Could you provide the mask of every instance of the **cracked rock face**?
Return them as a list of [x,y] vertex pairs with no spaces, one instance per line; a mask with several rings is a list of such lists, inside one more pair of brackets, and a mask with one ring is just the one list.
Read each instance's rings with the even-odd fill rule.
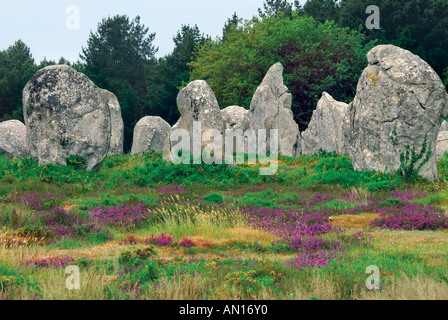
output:
[[11,158],[18,157],[16,158],[29,157],[30,153],[27,142],[26,126],[21,122],[17,120],[9,120],[11,121],[0,122],[0,154],[4,154],[8,157]]
[[342,129],[343,122],[348,109],[348,104],[336,101],[328,93],[323,92],[322,97],[317,104],[317,108],[313,113],[310,123],[306,131],[302,132],[302,154],[307,155],[311,155],[318,154],[321,149],[328,152],[332,152],[334,151],[338,154],[345,154],[346,151]]
[[408,145],[420,153],[425,138],[432,151],[430,159],[420,170],[419,175],[432,181],[439,179],[436,164],[436,142],[439,130],[443,120],[448,114],[448,95],[440,78],[430,66],[419,57],[406,50],[390,45],[381,45],[372,49],[367,55],[369,64],[360,77],[354,101],[350,104],[343,128],[347,150],[349,154],[355,170],[362,171],[373,170],[386,172],[396,172],[400,166],[400,155]]
[[124,130],[124,123],[122,117],[120,105],[118,100],[116,96],[112,93],[108,91],[103,89],[103,93],[107,101],[108,106],[110,111],[111,121],[111,135],[110,144],[109,155],[123,155]]
[[71,155],[81,156],[87,160],[85,169],[92,170],[98,170],[109,151],[111,136],[111,118],[107,100],[102,90],[98,87],[84,75],[65,65],[48,66],[38,71],[28,82],[23,91],[23,110],[27,131],[28,143],[32,157],[37,157],[40,165],[61,163],[65,165],[65,159]]
[[136,125],[134,132],[133,143],[131,153],[134,154],[151,151],[159,152],[163,151],[166,139],[169,137],[171,131],[171,127],[166,121],[159,117],[148,116],[141,119]]
[[288,89],[283,82],[283,67],[281,63],[275,63],[269,70],[261,84],[257,89],[251,101],[250,112],[249,116],[251,129],[278,129],[279,133],[279,152],[287,156],[301,156],[301,138],[298,125],[294,120],[291,108],[292,100],[292,95],[288,93]]

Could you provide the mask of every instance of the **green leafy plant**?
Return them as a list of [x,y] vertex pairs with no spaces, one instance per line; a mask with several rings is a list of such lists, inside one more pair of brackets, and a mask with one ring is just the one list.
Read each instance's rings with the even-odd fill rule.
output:
[[212,193],[204,197],[204,200],[215,203],[220,204],[224,202],[224,199],[222,195],[220,194],[214,193]]
[[432,153],[431,149],[431,145],[427,146],[427,137],[425,134],[425,138],[422,145],[420,152],[415,151],[415,145],[411,148],[408,143],[404,151],[400,155],[400,167],[397,174],[400,174],[405,182],[412,182],[418,179],[418,174],[422,167],[428,162],[430,158]]
[[82,157],[75,155],[70,155],[69,157],[65,159],[65,161],[68,167],[71,167],[77,170],[84,168],[87,160]]

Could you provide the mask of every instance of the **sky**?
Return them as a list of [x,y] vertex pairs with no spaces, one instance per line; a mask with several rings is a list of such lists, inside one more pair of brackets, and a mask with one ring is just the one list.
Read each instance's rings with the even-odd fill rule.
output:
[[0,0],[0,50],[5,50],[19,38],[30,47],[31,52],[37,63],[44,59],[57,61],[61,56],[73,62],[79,59],[79,54],[86,45],[91,30],[95,31],[98,24],[104,18],[118,14],[126,14],[132,19],[139,14],[142,24],[149,28],[149,32],[156,33],[154,44],[159,50],[156,56],[161,57],[171,52],[174,46],[172,39],[183,24],[197,25],[203,33],[210,35],[214,38],[221,35],[225,21],[236,11],[240,18],[248,19],[257,14],[257,9],[263,5],[264,0],[131,0],[124,1],[108,0]]

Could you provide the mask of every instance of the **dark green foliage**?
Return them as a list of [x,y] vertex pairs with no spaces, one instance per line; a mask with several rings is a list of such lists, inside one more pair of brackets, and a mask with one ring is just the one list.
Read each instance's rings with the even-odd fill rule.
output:
[[[440,76],[448,64],[448,57],[446,53],[448,49],[448,2],[444,0],[412,0],[408,1],[394,0],[379,0],[374,2],[367,0],[342,0],[338,2],[331,0],[308,0],[304,6],[304,12],[319,21],[332,20],[336,21],[340,26],[363,31],[369,40],[378,40],[380,44],[392,44],[411,51],[429,63]],[[377,5],[380,10],[380,30],[368,30],[365,25],[366,19],[370,15],[366,13],[366,8],[370,5]]]
[[222,195],[220,194],[215,193],[211,193],[211,194],[205,196],[204,199],[205,200],[209,202],[211,202],[215,203],[220,204],[224,202],[224,199]]
[[86,159],[76,155],[72,155],[65,159],[67,167],[71,167],[78,170],[84,168],[85,168]]
[[400,174],[405,182],[412,182],[418,179],[418,174],[421,168],[428,162],[430,158],[432,153],[431,149],[431,145],[427,146],[427,138],[425,134],[425,138],[423,142],[422,147],[419,153],[416,152],[415,145],[411,148],[408,143],[405,149],[400,155],[400,168],[397,173]]
[[444,75],[444,83],[447,88],[448,86],[448,67],[447,67],[444,72],[443,77]]
[[292,18],[293,6],[293,4],[286,0],[266,0],[263,4],[263,9],[259,8],[258,10],[258,14],[260,18],[271,17],[279,17]]
[[15,119],[23,121],[22,110],[22,91],[24,87],[33,74],[37,71],[30,49],[25,43],[19,40],[14,44],[4,51],[0,51],[0,121]]
[[223,31],[222,42],[226,41],[227,37],[226,33],[230,32],[238,27],[239,21],[238,14],[237,16],[236,11],[232,16],[231,18],[227,19],[227,20],[224,26]]
[[[303,11],[305,15],[310,16],[322,23],[328,20],[329,21],[333,20],[337,21],[339,7],[338,6],[337,1],[333,0],[307,0],[303,7]],[[358,28],[353,28],[356,29]]]
[[389,198],[384,201],[380,201],[378,204],[378,207],[385,207],[398,206],[402,205],[402,199],[398,198]]

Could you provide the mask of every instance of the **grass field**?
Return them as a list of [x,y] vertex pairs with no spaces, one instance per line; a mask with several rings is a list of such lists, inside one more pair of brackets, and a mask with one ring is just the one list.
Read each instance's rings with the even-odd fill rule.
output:
[[[329,299],[334,300],[373,299],[448,299],[448,218],[445,214],[448,203],[448,157],[438,161],[441,181],[432,183],[421,180],[405,183],[400,176],[375,172],[355,172],[348,157],[329,154],[296,158],[280,157],[277,175],[260,177],[258,166],[242,165],[237,167],[190,165],[175,165],[161,161],[161,154],[109,156],[98,173],[82,170],[82,159],[68,158],[68,166],[38,166],[36,160],[0,158],[0,299],[286,299]],[[67,290],[67,266],[77,266],[80,271],[80,290]],[[367,290],[368,266],[378,266],[380,289]]]

